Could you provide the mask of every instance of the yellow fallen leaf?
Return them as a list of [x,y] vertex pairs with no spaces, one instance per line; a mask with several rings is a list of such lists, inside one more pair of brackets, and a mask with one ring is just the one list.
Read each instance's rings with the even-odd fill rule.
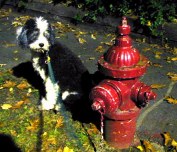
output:
[[0,67],[6,66],[8,64],[0,64]]
[[98,46],[95,50],[98,52],[102,53],[103,52],[104,52],[103,46]]
[[172,139],[169,133],[167,132],[166,132],[163,134],[164,138],[164,145],[167,146],[171,145]]
[[63,151],[61,147],[55,152],[63,152]]
[[173,150],[173,152],[176,152],[177,150],[177,142],[172,138],[171,137],[169,133],[167,132],[166,131],[163,135],[164,139],[164,144],[168,150],[169,146],[171,150],[172,148]]
[[162,52],[156,51],[155,54],[155,58],[157,59],[161,59],[161,56]]
[[21,108],[21,106],[26,102],[24,101],[18,101],[14,106],[13,104],[12,109],[17,109]]
[[95,40],[96,38],[95,34],[91,34],[91,38]]
[[29,84],[25,81],[22,81],[21,83],[17,85],[17,88],[21,90],[29,88]]
[[66,146],[66,148],[65,146],[63,152],[74,152],[72,148],[71,150],[70,148]]
[[139,145],[140,146],[135,147],[142,152],[144,151],[144,150],[143,146]]
[[151,87],[153,89],[160,89],[165,87],[167,85],[163,84],[152,84]]
[[4,104],[0,107],[5,110],[12,108],[11,107],[13,106],[10,104]]
[[9,91],[12,95],[14,93],[14,89],[11,87],[10,89],[9,87]]
[[56,143],[57,143],[55,138],[53,137],[48,139],[47,140],[47,141],[49,144],[56,145]]
[[173,54],[176,55],[177,55],[177,48],[176,46],[173,50]]
[[144,52],[150,51],[152,49],[148,47],[149,48],[144,48],[143,51]]
[[163,67],[163,66],[157,63],[154,63],[150,62],[150,66],[151,65],[155,67],[161,67],[159,68]]
[[95,60],[95,57],[90,57],[89,60]]
[[177,99],[175,99],[172,97],[168,97],[170,96],[166,97],[165,96],[165,100],[169,103],[173,104],[177,104]]
[[177,57],[167,57],[167,62],[169,62],[169,63],[173,61],[177,61]]
[[31,95],[32,91],[32,90],[33,89],[29,88],[27,93],[26,96],[29,97]]
[[15,47],[17,45],[14,43],[9,43],[5,42],[3,43],[4,47],[8,48],[9,47]]
[[171,145],[177,148],[177,140],[176,142],[173,138]]
[[148,141],[144,140],[143,142],[144,148],[146,152],[156,152],[156,151],[153,145]]
[[61,128],[59,127],[63,126],[63,117],[60,116],[57,120],[55,128]]
[[101,42],[101,44],[108,45],[108,46],[112,46],[113,45],[113,41],[109,41],[111,42]]
[[168,72],[167,75],[172,81],[177,81],[177,74],[173,72]]
[[14,22],[13,20],[12,24],[14,27],[20,26],[23,26],[26,22],[26,21],[32,17],[29,16],[22,16],[14,18]]
[[79,43],[81,44],[86,43],[86,40],[82,38],[78,38]]
[[172,57],[171,60],[173,61],[177,61],[177,57]]
[[12,11],[12,9],[7,9],[9,10],[5,9],[0,9],[0,18],[8,17]]
[[16,131],[14,130],[10,130],[10,134],[13,136],[17,136],[18,135]]
[[2,87],[7,88],[11,88],[15,86],[17,84],[15,82],[9,81],[5,81],[5,82],[2,86]]
[[30,127],[29,125],[26,129],[29,131],[35,131],[39,125],[39,121],[40,123],[39,119],[36,119],[32,121],[28,121],[30,122]]

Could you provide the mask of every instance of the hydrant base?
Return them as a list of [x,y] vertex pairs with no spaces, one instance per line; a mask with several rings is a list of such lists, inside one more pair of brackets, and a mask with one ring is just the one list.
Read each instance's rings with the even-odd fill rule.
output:
[[110,146],[120,149],[124,149],[128,148],[133,145],[134,138],[136,130],[136,118],[132,118],[134,119],[122,121],[106,119],[105,122],[105,139]]

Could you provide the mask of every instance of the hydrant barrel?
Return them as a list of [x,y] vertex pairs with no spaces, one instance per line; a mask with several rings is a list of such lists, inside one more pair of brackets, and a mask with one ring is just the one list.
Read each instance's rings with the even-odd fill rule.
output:
[[130,120],[118,121],[107,119],[106,118],[104,125],[105,123],[105,139],[108,143],[110,145],[117,148],[122,149],[128,148],[128,147],[132,145],[133,146],[135,132],[136,130],[136,117],[131,119]]

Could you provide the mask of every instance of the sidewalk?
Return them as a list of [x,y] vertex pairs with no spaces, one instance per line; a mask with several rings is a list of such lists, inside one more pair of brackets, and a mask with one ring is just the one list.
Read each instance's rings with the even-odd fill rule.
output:
[[[110,40],[114,38],[115,34],[108,31],[112,31],[112,26],[110,30],[108,27],[87,24],[83,24],[78,26],[71,25],[65,18],[57,17],[56,16],[53,20],[50,16],[50,14],[41,13],[32,11],[28,11],[24,14],[19,14],[15,12],[11,13],[8,17],[0,18],[0,62],[1,66],[5,69],[13,68],[23,62],[26,62],[30,60],[30,53],[26,50],[20,50],[16,44],[15,35],[15,28],[11,25],[15,17],[24,16],[24,15],[37,16],[41,15],[46,17],[53,23],[60,22],[65,25],[62,32],[61,29],[63,28],[56,28],[56,35],[59,41],[65,44],[74,52],[79,56],[85,65],[88,69],[90,73],[94,73],[97,69],[97,60],[109,47]],[[156,101],[151,101],[149,105],[143,109],[141,114],[137,122],[137,134],[140,140],[145,139],[161,145],[163,140],[161,134],[165,132],[169,132],[176,141],[177,139],[177,122],[176,118],[177,114],[177,104],[170,104],[164,100],[165,97],[170,96],[177,99],[177,86],[176,81],[172,81],[167,75],[170,71],[177,74],[177,61],[170,61],[169,59],[175,56],[170,48],[166,48],[153,44],[148,44],[139,39],[133,39],[134,47],[138,49],[140,53],[146,56],[150,60],[151,64],[146,73],[141,79],[144,83],[149,85],[154,84],[162,85],[164,86],[154,91],[158,94]],[[1,101],[0,103],[6,102],[5,101]],[[58,12],[60,11],[58,8]]]

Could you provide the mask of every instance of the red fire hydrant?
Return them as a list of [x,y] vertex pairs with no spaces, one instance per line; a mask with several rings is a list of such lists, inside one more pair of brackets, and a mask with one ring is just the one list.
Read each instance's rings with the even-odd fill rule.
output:
[[93,102],[92,107],[93,110],[96,110],[102,113],[104,117],[104,137],[107,142],[112,146],[121,149],[127,148],[133,144],[134,137],[136,129],[136,120],[140,113],[142,107],[146,105],[148,101],[156,98],[156,94],[151,90],[151,87],[139,81],[139,77],[143,75],[146,71],[149,61],[143,56],[139,54],[138,50],[132,47],[132,41],[129,35],[130,31],[130,27],[127,23],[126,17],[123,17],[122,24],[118,27],[119,31],[119,35],[116,39],[115,43],[98,61],[98,66],[99,70],[107,79],[104,80],[91,90],[90,98]]

